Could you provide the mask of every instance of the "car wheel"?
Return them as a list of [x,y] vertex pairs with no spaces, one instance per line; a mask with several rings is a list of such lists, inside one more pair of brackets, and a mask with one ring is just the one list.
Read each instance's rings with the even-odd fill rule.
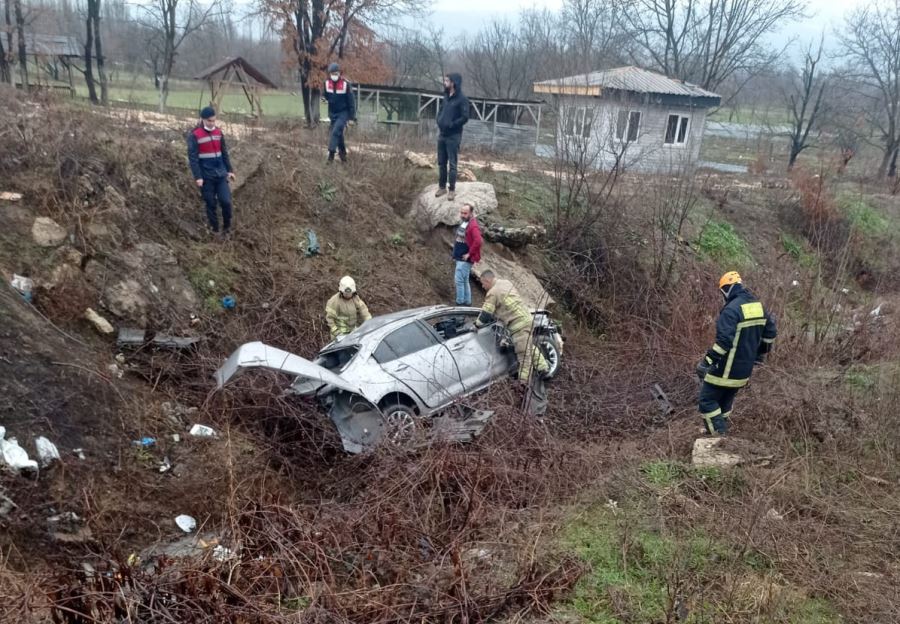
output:
[[382,409],[385,429],[384,432],[384,439],[394,444],[401,444],[411,439],[419,428],[420,420],[413,407],[400,403],[391,403]]
[[560,363],[560,353],[553,339],[544,335],[538,341],[537,345],[545,359],[547,360],[549,367],[549,371],[546,376],[548,378],[554,378],[559,371]]

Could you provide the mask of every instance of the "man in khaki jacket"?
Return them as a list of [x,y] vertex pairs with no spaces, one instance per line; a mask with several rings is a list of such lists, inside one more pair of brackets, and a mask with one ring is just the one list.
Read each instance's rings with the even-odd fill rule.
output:
[[482,286],[487,290],[486,297],[476,324],[480,326],[489,323],[492,317],[501,322],[509,331],[519,364],[518,379],[528,385],[533,368],[540,374],[549,372],[549,365],[539,349],[535,346],[532,334],[533,316],[512,283],[507,280],[497,279],[492,270],[482,272],[481,279]]
[[339,283],[339,292],[330,298],[325,307],[326,318],[330,331],[332,339],[336,339],[350,333],[360,325],[372,317],[365,303],[357,294],[355,281],[349,276],[343,276]]

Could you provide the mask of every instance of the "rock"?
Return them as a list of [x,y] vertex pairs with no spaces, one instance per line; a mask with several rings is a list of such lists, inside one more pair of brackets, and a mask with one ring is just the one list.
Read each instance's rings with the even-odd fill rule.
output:
[[60,543],[73,544],[81,544],[93,540],[92,530],[88,527],[81,527],[71,532],[65,532],[61,531],[51,532],[50,535],[53,540]]
[[108,241],[116,243],[122,239],[122,232],[116,225],[99,222],[91,222],[86,228],[86,233],[90,239],[98,241]]
[[32,228],[32,235],[35,243],[44,247],[55,247],[61,245],[65,240],[68,235],[66,229],[61,226],[52,219],[45,217],[38,217],[34,222]]
[[522,227],[506,227],[496,223],[493,223],[483,228],[483,235],[486,240],[499,243],[511,248],[520,248],[530,244],[542,241],[546,236],[546,230],[542,227],[533,225],[529,225]]
[[0,489],[0,518],[7,516],[17,507],[13,501],[5,495],[4,491]]
[[111,334],[115,331],[113,327],[110,323],[91,308],[87,308],[84,315],[87,320],[92,323],[99,332],[105,334]]
[[742,457],[738,455],[724,450],[718,447],[726,440],[720,437],[714,438],[699,438],[695,440],[692,453],[692,465],[700,467],[723,467],[736,466],[744,461]]
[[404,154],[406,162],[420,168],[433,169],[435,166],[427,157],[421,154],[407,150]]
[[144,290],[140,283],[132,279],[127,279],[116,283],[106,289],[104,293],[105,302],[108,309],[121,318],[135,319],[145,325],[147,319],[147,313],[150,303],[144,294]]
[[436,227],[441,224],[453,226],[459,222],[459,209],[465,202],[474,206],[476,215],[479,218],[496,210],[498,203],[493,185],[481,182],[465,182],[457,184],[456,196],[454,201],[448,201],[447,196],[435,197],[435,193],[438,189],[438,184],[428,185],[414,201],[410,215],[420,230],[425,231]]
[[468,168],[461,168],[458,172],[457,180],[461,182],[476,182],[477,178],[472,170]]

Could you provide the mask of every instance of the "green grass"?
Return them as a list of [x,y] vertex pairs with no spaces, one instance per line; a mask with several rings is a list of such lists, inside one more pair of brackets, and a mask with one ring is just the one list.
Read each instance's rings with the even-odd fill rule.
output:
[[480,170],[476,172],[479,181],[493,184],[498,198],[498,210],[505,217],[529,222],[546,223],[556,204],[556,197],[550,180],[544,176],[521,172],[515,173]]
[[715,262],[724,268],[745,267],[752,264],[753,260],[745,242],[739,236],[731,225],[727,223],[710,220],[706,223],[701,231],[697,245],[698,249],[703,256]]
[[[791,622],[795,624],[828,624],[841,621],[826,601],[808,598],[800,592],[785,588],[779,576],[768,568],[766,559],[752,551],[712,538],[700,528],[681,534],[654,526],[657,519],[638,504],[625,504],[617,508],[607,504],[594,506],[573,517],[563,530],[561,541],[565,549],[576,554],[589,568],[562,609],[568,614],[594,624],[624,624],[628,622],[663,622],[671,611],[670,596],[675,582],[687,608],[684,621],[693,624],[720,621],[722,613],[733,613],[753,609],[762,592],[753,590],[758,587],[777,586],[783,588],[778,597],[761,606],[760,622]],[[667,461],[646,465],[644,473],[666,480],[681,470]],[[733,579],[731,588],[727,579]]]
[[872,206],[863,197],[850,197],[845,195],[838,198],[838,203],[845,213],[852,226],[863,235],[871,237],[881,237],[889,234],[891,229],[891,222]]
[[780,241],[785,252],[789,255],[804,268],[814,268],[817,263],[817,259],[816,255],[808,251],[803,242],[786,232],[782,232],[780,236]]
[[209,260],[204,264],[193,267],[188,273],[188,279],[197,294],[201,299],[207,312],[212,313],[222,312],[221,298],[227,295],[233,295],[233,289],[237,275],[227,259],[218,263]]

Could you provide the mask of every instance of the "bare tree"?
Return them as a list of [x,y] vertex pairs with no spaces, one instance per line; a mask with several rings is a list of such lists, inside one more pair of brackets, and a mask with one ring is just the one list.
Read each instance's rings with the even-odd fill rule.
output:
[[9,67],[9,62],[6,50],[1,37],[0,39],[0,82],[11,82],[11,73]]
[[618,59],[623,37],[622,14],[626,9],[625,4],[612,0],[565,0],[561,11],[562,28],[569,35],[562,40],[571,42],[569,51],[575,63],[574,72],[585,73],[596,70]]
[[714,90],[742,69],[749,76],[756,75],[782,56],[783,49],[773,49],[764,40],[766,36],[804,15],[805,0],[634,0],[633,6],[623,12],[635,47],[632,53],[634,58],[667,75],[696,83],[705,89]]
[[22,88],[27,90],[28,81],[27,52],[25,34],[25,18],[22,6],[22,0],[6,0],[14,2],[14,7],[16,27],[18,54],[20,77]]
[[4,4],[6,41],[6,53],[4,54],[5,78],[10,85],[14,84],[13,72],[10,63],[12,56],[12,50],[13,46],[12,33],[11,5],[13,0],[6,0]]
[[309,125],[318,123],[321,85],[327,66],[331,60],[340,59],[350,75],[357,71],[385,79],[390,70],[380,62],[382,49],[372,28],[377,25],[384,25],[389,19],[402,14],[415,14],[425,5],[425,0],[258,0],[260,9],[282,33],[283,40],[295,55],[300,82],[305,116]]
[[479,94],[488,97],[511,99],[521,99],[531,91],[531,86],[528,82],[529,73],[526,51],[522,45],[517,28],[506,20],[494,20],[474,36],[461,42],[461,52],[467,76]]
[[868,120],[880,136],[880,146],[883,153],[878,172],[879,177],[895,177],[898,151],[900,147],[900,8],[896,2],[881,2],[855,11],[848,16],[842,36],[844,58],[848,62],[850,75],[856,79],[863,88],[857,96],[868,103]]
[[83,73],[88,91],[88,95],[89,99],[92,104],[98,104],[99,100],[96,91],[95,81],[93,73],[94,37],[94,23],[92,17],[92,5],[97,3],[100,0],[87,0],[88,4],[85,19],[84,69]]
[[812,130],[819,134],[819,123],[823,113],[824,98],[828,84],[827,79],[823,78],[820,64],[823,52],[824,38],[819,41],[818,49],[814,52],[811,46],[806,50],[803,69],[792,82],[792,89],[785,96],[790,121],[788,170],[792,169],[800,153],[811,146],[810,137]]
[[208,20],[219,12],[221,7],[219,0],[214,0],[205,4],[197,0],[152,0],[152,2],[139,7],[142,16],[141,21],[154,36],[154,41],[161,46],[158,65],[155,69],[158,79],[159,101],[159,111],[164,113],[169,93],[169,83],[176,60],[177,53],[186,38],[204,26]]

